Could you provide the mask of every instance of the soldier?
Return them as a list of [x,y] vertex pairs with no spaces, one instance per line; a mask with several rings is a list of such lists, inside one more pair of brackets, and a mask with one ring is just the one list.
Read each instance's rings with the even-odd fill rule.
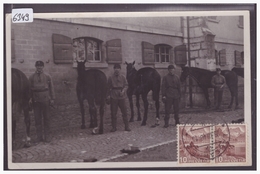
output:
[[226,82],[225,77],[221,75],[221,70],[220,68],[216,68],[217,74],[212,77],[211,82],[211,83],[214,88],[214,99],[216,108],[214,109],[218,110],[220,107],[222,99],[223,92],[224,88],[223,88]]
[[[32,97],[30,100],[30,104],[32,104],[34,113],[37,138],[38,142],[42,141],[49,142],[50,142],[49,127],[49,106],[54,104],[55,95],[52,81],[51,76],[43,72],[44,66],[44,62],[40,61],[36,61],[35,65],[36,69],[36,72],[29,77],[30,85],[31,89]],[[42,123],[43,121],[43,125],[42,127]],[[44,130],[44,135],[43,133]]]
[[127,112],[125,100],[126,98],[126,91],[127,81],[125,77],[120,72],[121,68],[120,64],[115,64],[114,67],[114,73],[108,80],[108,95],[107,100],[110,100],[111,108],[111,116],[112,128],[111,132],[115,132],[117,130],[116,126],[117,122],[117,118],[116,116],[118,108],[119,107],[122,113],[123,120],[125,125],[125,131],[131,131],[129,127],[129,125],[127,117]]
[[165,104],[165,117],[164,119],[165,123],[164,128],[167,128],[169,125],[169,120],[170,110],[173,104],[174,111],[175,125],[180,124],[179,119],[179,105],[181,97],[181,91],[180,87],[181,87],[179,78],[178,76],[174,74],[175,67],[173,65],[169,65],[168,68],[169,73],[165,76],[164,77],[162,83],[162,99]]

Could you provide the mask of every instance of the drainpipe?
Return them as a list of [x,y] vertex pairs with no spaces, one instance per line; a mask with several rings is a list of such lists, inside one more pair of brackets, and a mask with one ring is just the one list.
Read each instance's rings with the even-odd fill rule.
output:
[[[189,17],[187,17],[187,34],[188,50],[188,66],[191,67],[190,52],[190,32],[189,21]],[[190,76],[189,77],[189,96],[190,104],[190,108],[193,108],[192,95],[192,80]]]

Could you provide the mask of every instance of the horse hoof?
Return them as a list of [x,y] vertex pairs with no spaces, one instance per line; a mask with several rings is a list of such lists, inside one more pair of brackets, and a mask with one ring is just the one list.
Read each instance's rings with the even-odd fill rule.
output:
[[139,118],[138,117],[137,121],[141,121],[143,119]]
[[103,134],[103,130],[99,130],[99,134]]
[[129,121],[130,122],[134,122],[134,119],[131,118]]
[[28,148],[31,147],[31,143],[30,142],[26,142],[24,146],[24,148]]
[[85,125],[81,125],[81,129],[86,129],[86,126]]
[[141,126],[145,126],[147,124],[143,122],[141,125]]

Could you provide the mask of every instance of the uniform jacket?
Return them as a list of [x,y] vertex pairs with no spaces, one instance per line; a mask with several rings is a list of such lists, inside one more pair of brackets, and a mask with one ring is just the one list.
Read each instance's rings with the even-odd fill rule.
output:
[[226,82],[225,77],[221,75],[216,74],[216,75],[213,76],[211,82],[212,85],[215,89],[219,91],[223,91],[224,88],[223,88]]
[[181,88],[180,90],[181,86],[180,81],[178,76],[174,74],[168,73],[167,75],[163,77],[162,86],[162,96],[167,96],[165,97],[170,98],[177,99],[181,97]]
[[32,100],[35,102],[41,102],[48,101],[51,99],[55,99],[55,97],[53,85],[52,81],[51,76],[43,72],[39,73],[36,72],[29,77],[29,78],[32,95]]
[[120,75],[117,75],[113,74],[110,78],[109,76],[108,83],[108,96],[109,94],[111,98],[116,99],[122,99],[126,98],[126,93],[127,81],[124,75],[118,74]]

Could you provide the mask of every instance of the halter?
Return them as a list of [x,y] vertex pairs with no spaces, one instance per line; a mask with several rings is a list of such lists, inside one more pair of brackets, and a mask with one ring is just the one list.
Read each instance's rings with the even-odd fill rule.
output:
[[194,80],[195,80],[198,85],[200,84],[196,77],[193,76],[190,72],[190,68],[188,68],[189,72],[188,71],[188,76],[189,76]]

